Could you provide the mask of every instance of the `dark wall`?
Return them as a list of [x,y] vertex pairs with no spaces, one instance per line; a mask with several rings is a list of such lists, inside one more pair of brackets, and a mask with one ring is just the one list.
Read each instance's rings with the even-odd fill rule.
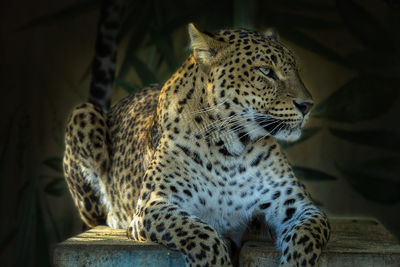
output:
[[[202,29],[210,31],[225,27],[248,27],[262,31],[271,26],[277,29],[283,42],[293,49],[300,63],[302,78],[313,95],[316,105],[303,141],[293,145],[285,144],[288,156],[315,199],[330,216],[369,216],[377,218],[395,234],[400,237],[400,127],[398,121],[399,110],[400,40],[398,32],[400,24],[399,1],[320,1],[314,0],[284,1],[204,1],[131,1],[126,10],[118,60],[118,73],[114,101],[145,84],[164,81],[188,54],[186,28],[187,22],[194,22]],[[0,150],[0,197],[2,212],[0,243],[1,255],[6,256],[8,264],[25,265],[48,265],[51,245],[81,231],[82,226],[62,177],[60,161],[63,151],[63,131],[66,119],[72,107],[86,99],[90,77],[89,72],[93,51],[99,2],[91,0],[35,1],[21,0],[0,2],[1,34],[0,51],[1,111]]]

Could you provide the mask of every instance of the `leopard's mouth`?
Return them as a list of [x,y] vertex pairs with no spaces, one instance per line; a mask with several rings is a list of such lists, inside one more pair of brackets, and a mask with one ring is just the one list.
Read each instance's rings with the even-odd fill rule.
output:
[[255,116],[255,120],[258,124],[258,125],[264,129],[270,134],[274,136],[275,135],[281,130],[287,128],[287,125],[282,121],[277,119],[271,118],[267,118],[263,116]]

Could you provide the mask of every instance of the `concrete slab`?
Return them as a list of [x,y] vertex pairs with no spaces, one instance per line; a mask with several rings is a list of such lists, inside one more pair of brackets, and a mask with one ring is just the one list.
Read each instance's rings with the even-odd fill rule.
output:
[[[162,246],[150,242],[146,243],[140,243],[127,239],[125,230],[118,230],[103,226],[99,226],[69,239],[57,245],[54,250],[53,262],[55,266],[63,267],[70,266],[149,266],[169,266],[173,267],[184,266],[184,259],[180,253],[169,250]],[[387,266],[393,266],[400,267],[400,244],[380,223],[373,219],[359,218],[330,218],[332,229],[331,239],[321,257],[321,267],[332,266],[354,267],[359,266],[367,267],[374,266],[378,267]],[[262,236],[261,232],[250,231],[240,252],[239,259],[239,266],[253,267],[258,266],[278,266],[280,256],[280,252],[275,249],[273,241]]]
[[132,241],[127,238],[125,230],[114,229],[104,226],[98,226],[75,237],[73,237],[57,245],[54,250],[53,260],[54,266],[61,267],[92,266],[116,267],[133,266],[140,266],[153,267],[160,266],[173,267],[184,266],[185,262],[183,256],[178,252],[172,251],[160,245],[151,242],[141,243]]
[[[359,218],[330,218],[332,229],[331,237],[327,247],[322,253],[321,258],[320,267],[332,266],[349,267],[363,266],[364,267],[380,267],[387,266],[400,267],[400,245],[397,239],[388,232],[380,223],[373,219]],[[273,242],[247,241],[243,246],[240,252],[239,262],[239,266],[245,267],[268,266],[278,266],[279,262],[280,254],[275,248]]]

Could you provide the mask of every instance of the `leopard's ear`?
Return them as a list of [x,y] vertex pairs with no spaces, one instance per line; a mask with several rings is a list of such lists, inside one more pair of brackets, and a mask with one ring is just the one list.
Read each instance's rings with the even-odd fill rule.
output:
[[191,43],[191,47],[194,56],[197,62],[205,65],[210,66],[213,62],[217,56],[218,52],[226,45],[224,42],[219,41],[214,38],[209,34],[201,32],[191,23],[188,26],[188,31],[190,38]]
[[273,28],[269,28],[263,33],[266,38],[273,40],[278,40],[278,35],[277,31]]

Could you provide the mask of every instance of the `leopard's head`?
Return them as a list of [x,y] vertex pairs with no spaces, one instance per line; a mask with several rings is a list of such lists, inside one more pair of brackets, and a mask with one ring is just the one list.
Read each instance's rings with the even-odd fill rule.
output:
[[208,78],[207,89],[208,99],[210,107],[214,107],[219,116],[232,131],[236,131],[254,140],[264,136],[270,135],[282,140],[295,140],[300,137],[302,127],[307,119],[313,103],[312,98],[299,76],[297,63],[291,51],[278,41],[274,32],[264,34],[247,30],[223,30],[214,34],[202,33],[190,23],[189,30],[193,55],[201,70]]

